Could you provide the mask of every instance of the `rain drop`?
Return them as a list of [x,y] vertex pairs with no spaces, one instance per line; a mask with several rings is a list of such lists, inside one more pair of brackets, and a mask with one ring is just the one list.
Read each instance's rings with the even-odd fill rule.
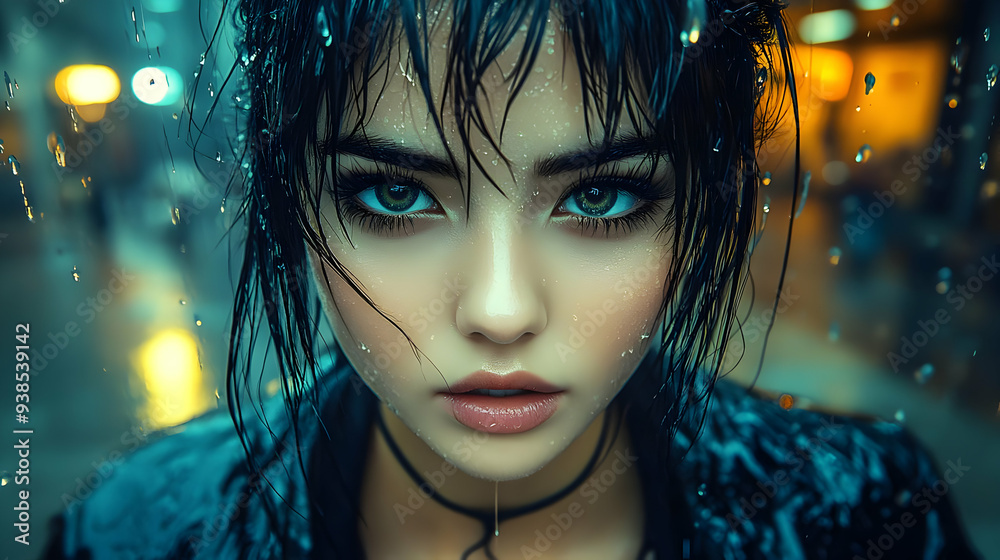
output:
[[222,159],[221,152],[217,152],[216,159],[217,162],[221,163],[222,161]]
[[74,265],[72,273],[73,280],[79,282],[80,278],[80,276],[78,273],[76,265],[75,267]]
[[872,154],[872,149],[869,144],[864,144],[858,151],[856,155],[855,161],[858,163],[863,163],[867,162],[870,158]]
[[63,138],[59,135],[55,135],[55,143],[53,151],[57,164],[61,167],[66,167],[66,147]]
[[931,363],[926,363],[914,372],[914,376],[916,381],[920,384],[925,384],[933,375],[934,371],[934,367]]
[[798,207],[795,213],[794,218],[798,218],[803,210],[808,196],[810,181],[811,183],[811,172],[807,171],[803,178],[803,186],[801,194],[801,198],[799,202]]
[[981,170],[985,170],[988,160],[988,154],[985,152],[983,152],[980,157],[979,160],[979,166]]
[[182,299],[178,301],[180,305],[185,305],[187,304],[186,300]]
[[984,40],[988,42],[989,41],[991,32],[989,27],[986,27],[984,31]]
[[331,34],[329,20],[324,7],[322,5],[317,12],[315,24],[315,28],[318,35],[324,39],[324,46],[329,47],[332,43],[333,39]]
[[839,261],[842,255],[842,250],[838,247],[834,246],[828,252],[830,264],[835,266],[839,264]]
[[2,471],[0,474],[0,486],[5,486],[11,483],[13,478],[10,472],[6,471]]
[[765,187],[771,184],[772,178],[771,172],[765,172],[763,176],[762,183]]
[[992,64],[989,68],[986,75],[987,83],[987,87],[989,91],[996,85],[998,74],[1000,70],[996,64]]
[[4,78],[8,93],[10,98],[14,98],[14,89],[11,78],[8,73],[9,72],[4,71]]
[[860,112],[861,110],[861,106],[859,105],[857,106],[856,107],[856,112]]
[[8,162],[11,166],[13,175],[17,176],[20,171],[20,164],[15,156],[11,155],[8,159]]
[[898,28],[900,24],[900,18],[898,15],[894,14],[890,19],[890,25],[894,28]]
[[868,72],[865,77],[866,90],[865,93],[867,96],[871,92],[874,87],[876,80],[874,75],[870,72]]

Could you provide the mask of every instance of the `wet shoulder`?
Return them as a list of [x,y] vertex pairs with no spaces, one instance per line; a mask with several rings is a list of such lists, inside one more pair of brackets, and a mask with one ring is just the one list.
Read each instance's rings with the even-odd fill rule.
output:
[[[178,427],[150,436],[148,443],[125,456],[109,455],[109,459],[82,478],[84,484],[76,488],[64,512],[55,522],[56,537],[51,544],[53,558],[181,558],[210,557],[237,543],[236,534],[244,531],[254,516],[247,513],[260,498],[254,475],[250,475],[244,449],[229,415],[224,411],[214,411]],[[254,431],[253,435],[262,457],[268,455],[274,446],[271,438]]]
[[719,382],[703,433],[680,466],[697,531],[726,551],[724,556],[735,558],[880,558],[891,550],[891,557],[936,558],[973,558],[948,495],[949,486],[959,482],[969,468],[956,458],[942,462],[940,469],[913,436],[900,425],[871,418],[792,408],[787,411],[775,402],[728,382]]

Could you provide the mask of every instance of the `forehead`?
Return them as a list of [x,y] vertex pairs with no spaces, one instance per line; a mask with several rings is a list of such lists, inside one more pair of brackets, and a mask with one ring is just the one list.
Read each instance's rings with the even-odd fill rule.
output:
[[[363,115],[358,100],[349,98],[344,123],[345,133],[357,124],[366,135],[379,137],[441,157],[446,154],[433,118],[435,113],[439,116],[445,140],[461,163],[463,147],[458,122],[453,107],[457,98],[466,109],[481,112],[482,131],[475,125],[470,126],[468,147],[488,168],[491,161],[496,165],[498,156],[490,141],[491,137],[514,164],[527,168],[530,160],[589,145],[579,69],[570,39],[561,27],[556,11],[549,12],[536,59],[530,68],[522,68],[521,56],[527,58],[530,44],[526,50],[527,28],[522,26],[498,56],[484,67],[478,80],[468,85],[452,60],[453,24],[449,11],[428,14],[427,66],[430,89],[430,106],[411,58],[412,47],[403,32],[392,39],[373,76],[360,77],[360,83],[367,93],[367,104]],[[593,139],[604,137],[595,127],[600,125],[591,103],[590,127]],[[632,126],[624,123],[615,136],[635,132]],[[523,86],[514,93],[518,72],[525,73]]]

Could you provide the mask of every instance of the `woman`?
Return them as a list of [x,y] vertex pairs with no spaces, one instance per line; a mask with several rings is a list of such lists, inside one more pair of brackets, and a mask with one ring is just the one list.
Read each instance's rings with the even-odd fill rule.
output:
[[[753,154],[777,119],[769,84],[795,96],[787,36],[779,5],[768,1],[445,1],[241,0],[235,8],[244,53],[235,69],[249,103],[244,133],[246,245],[234,316],[227,385],[232,419],[210,414],[134,454],[90,499],[64,513],[52,557],[283,558],[973,558],[949,501],[924,493],[940,478],[927,455],[897,426],[784,409],[715,379],[721,371],[755,231],[758,175]],[[281,372],[282,396],[257,406],[250,348],[265,320]],[[334,342],[317,334],[324,318],[334,330]]]

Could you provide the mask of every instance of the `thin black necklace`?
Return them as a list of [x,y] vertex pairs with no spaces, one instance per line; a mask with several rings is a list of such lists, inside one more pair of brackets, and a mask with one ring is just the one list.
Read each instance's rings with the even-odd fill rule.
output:
[[[466,560],[472,552],[485,546],[487,556],[492,560],[496,559],[488,547],[490,536],[490,523],[496,523],[533,512],[557,502],[572,492],[583,483],[597,465],[599,457],[602,461],[610,451],[610,447],[601,454],[607,436],[609,421],[609,414],[605,414],[599,440],[594,452],[588,463],[574,481],[558,492],[532,503],[509,509],[498,509],[492,512],[487,512],[471,509],[451,501],[439,494],[436,489],[423,478],[406,458],[389,433],[383,420],[381,407],[379,407],[376,416],[379,429],[393,454],[397,460],[418,487],[440,504],[452,510],[477,520],[483,524],[484,534],[482,538],[463,552],[462,560]],[[620,423],[615,421],[616,428],[612,443],[617,439]],[[610,407],[608,411],[617,407]]]

